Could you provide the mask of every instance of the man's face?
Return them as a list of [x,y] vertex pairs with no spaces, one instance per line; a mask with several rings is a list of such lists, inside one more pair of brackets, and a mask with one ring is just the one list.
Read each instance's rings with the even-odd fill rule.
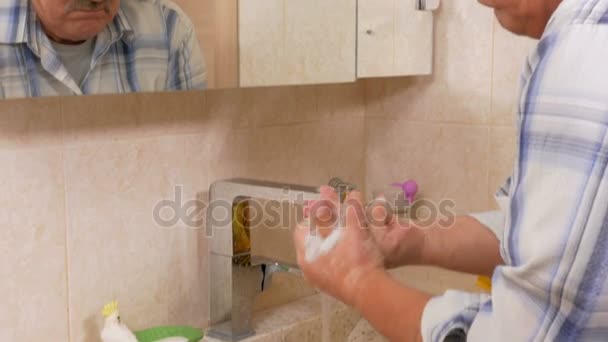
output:
[[32,0],[35,11],[47,34],[52,40],[62,43],[74,43],[90,39],[94,37],[99,33],[111,22],[118,11],[120,0]]
[[497,19],[504,28],[518,35],[525,35],[534,38],[540,38],[552,14],[560,4],[561,0],[477,0],[482,4],[494,8]]

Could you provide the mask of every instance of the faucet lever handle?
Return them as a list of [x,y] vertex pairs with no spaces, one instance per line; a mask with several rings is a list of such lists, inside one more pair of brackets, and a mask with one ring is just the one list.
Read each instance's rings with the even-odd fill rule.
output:
[[261,291],[264,291],[270,287],[272,283],[272,279],[274,274],[279,273],[289,273],[300,276],[303,276],[302,272],[298,269],[277,263],[271,263],[269,264],[262,264],[261,268],[262,272]]

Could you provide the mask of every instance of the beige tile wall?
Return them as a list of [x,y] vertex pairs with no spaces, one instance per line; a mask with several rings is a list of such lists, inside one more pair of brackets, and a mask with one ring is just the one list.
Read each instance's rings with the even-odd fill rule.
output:
[[[0,240],[0,292],[5,310],[0,310],[0,340],[96,341],[102,323],[100,309],[107,300],[119,299],[123,319],[135,329],[160,324],[207,324],[207,242],[200,229],[179,224],[172,229],[160,229],[151,214],[159,200],[174,198],[174,186],[183,185],[185,199],[204,198],[210,183],[220,178],[243,176],[309,184],[322,184],[335,174],[372,189],[402,178],[417,178],[425,198],[456,198],[459,212],[492,208],[490,194],[507,172],[513,156],[514,132],[512,115],[517,69],[530,42],[504,34],[493,21],[491,13],[467,1],[447,1],[438,15],[435,69],[433,77],[374,80],[344,85],[213,91],[203,93],[147,94],[120,96],[2,101],[0,108],[0,225],[3,236]],[[403,281],[438,292],[448,286],[471,287],[471,278],[424,268],[412,268],[394,273]],[[296,290],[285,299],[312,292],[304,285],[283,279],[284,286]],[[261,308],[275,303],[270,297],[257,306]]]
[[[362,84],[315,87],[213,91],[202,93],[144,94],[117,96],[3,101],[0,110],[0,202],[0,228],[4,233],[0,246],[3,257],[0,262],[2,305],[10,310],[0,310],[0,340],[99,341],[98,334],[102,326],[101,306],[113,298],[120,302],[122,318],[134,329],[164,324],[206,325],[208,314],[207,240],[202,229],[179,224],[171,229],[163,229],[153,220],[153,209],[160,200],[174,198],[174,186],[182,185],[184,199],[205,198],[210,183],[219,178],[241,176],[317,185],[337,174],[360,184],[364,183],[364,89]],[[313,292],[300,280],[278,277],[274,296],[270,294],[258,304],[261,309],[276,303],[277,294],[284,301]]]

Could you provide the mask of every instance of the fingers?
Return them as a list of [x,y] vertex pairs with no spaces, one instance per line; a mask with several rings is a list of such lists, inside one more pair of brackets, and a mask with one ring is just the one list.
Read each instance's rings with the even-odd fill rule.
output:
[[310,227],[309,228],[310,223],[307,219],[306,221],[297,225],[296,226],[293,233],[294,245],[296,249],[297,254],[298,262],[301,266],[305,260],[306,246],[306,240],[308,235],[309,237]]
[[339,201],[338,195],[334,188],[330,186],[321,186],[320,188],[320,192],[321,200],[326,200],[330,201],[334,203],[338,203]]
[[388,202],[386,200],[378,199],[373,202],[371,208],[367,213],[367,221],[370,228],[370,231],[375,240],[375,241],[379,242],[383,240],[388,231],[389,225],[387,221],[390,221],[389,214]]
[[326,186],[322,186],[320,189],[320,200],[312,203],[309,212],[313,226],[320,235],[321,237],[326,238],[333,230],[337,223],[339,204],[339,199],[337,194],[332,187]]
[[332,205],[336,205],[339,203],[337,194],[332,187],[326,186],[321,186],[319,189],[319,193],[320,195],[319,200],[314,200],[306,201],[304,211],[306,218],[311,214],[314,216],[322,216],[327,214]]
[[369,211],[368,219],[368,223],[370,227],[374,228],[378,227],[383,228],[390,224],[393,219],[391,213],[392,212],[387,201],[383,198],[379,198],[374,201],[371,205],[371,209]]
[[323,238],[328,237],[331,233],[336,225],[337,221],[339,205],[339,199],[337,194],[332,187],[327,186],[323,186],[319,188],[320,195],[320,199],[316,201],[310,201],[305,204],[304,215],[308,220],[304,223],[298,224],[294,232],[294,244],[297,250],[298,262],[301,267],[306,266],[306,244],[307,240],[311,234],[318,234]]
[[365,227],[366,225],[364,214],[363,195],[358,191],[353,191],[347,194],[346,201],[346,213],[345,224],[347,228],[357,228],[357,229]]

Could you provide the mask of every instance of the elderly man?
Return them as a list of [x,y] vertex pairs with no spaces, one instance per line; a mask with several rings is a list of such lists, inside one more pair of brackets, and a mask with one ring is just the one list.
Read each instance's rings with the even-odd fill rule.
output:
[[176,90],[187,89],[200,89],[206,87],[206,70],[197,40],[191,23],[176,5],[165,0],[0,0],[0,98],[30,97],[41,96]]
[[[307,259],[305,253],[307,237],[311,231],[310,224],[301,224],[294,234],[300,265],[310,283],[359,310],[374,327],[392,341],[465,341],[475,342],[554,341],[608,341],[608,67],[608,0],[480,0],[485,5],[493,7],[500,23],[511,32],[541,39],[523,71],[519,118],[518,155],[512,175],[497,195],[502,211],[455,218],[452,228],[422,227],[393,220],[376,220],[384,216],[383,207],[372,208],[374,220],[356,210],[346,210],[346,222],[341,239],[329,253],[315,260]],[[442,296],[434,297],[402,285],[392,279],[384,269],[385,265],[401,265],[427,264],[470,273],[492,276],[493,286],[490,295],[449,291]],[[311,220],[323,234],[334,226],[326,219],[335,205],[324,204],[311,213]],[[327,203],[335,203],[338,197],[331,189],[322,188],[322,198]],[[349,209],[361,206],[361,193],[350,193]]]

